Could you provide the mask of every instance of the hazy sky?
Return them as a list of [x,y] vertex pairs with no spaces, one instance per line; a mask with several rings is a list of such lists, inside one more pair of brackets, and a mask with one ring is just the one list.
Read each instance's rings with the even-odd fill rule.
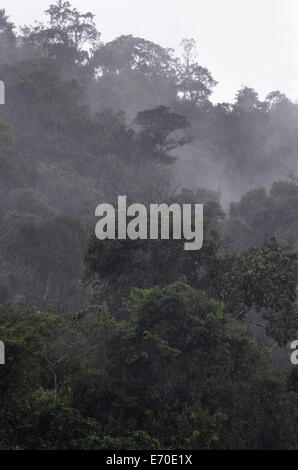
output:
[[[243,85],[251,86],[257,90],[262,98],[270,91],[278,89],[285,92],[291,97],[298,100],[298,55],[296,51],[298,44],[298,0],[142,0],[72,0],[71,3],[83,12],[90,11],[95,14],[98,28],[102,33],[102,41],[107,42],[122,34],[131,34],[143,37],[166,47],[172,47],[178,52],[182,38],[193,38],[198,42],[199,64],[208,67],[219,84],[212,98],[216,101],[232,101],[237,90]],[[41,20],[45,17],[43,12],[53,0],[1,0],[0,7],[5,9],[17,25],[32,24],[36,19]]]

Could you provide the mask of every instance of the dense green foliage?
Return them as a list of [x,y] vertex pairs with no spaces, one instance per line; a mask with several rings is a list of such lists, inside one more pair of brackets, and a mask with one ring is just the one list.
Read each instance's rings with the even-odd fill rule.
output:
[[[296,368],[291,368],[286,345],[298,336],[296,293],[298,268],[297,245],[298,211],[297,156],[298,105],[276,90],[261,102],[253,89],[241,88],[232,104],[209,101],[216,82],[209,71],[197,62],[196,45],[192,39],[183,39],[181,56],[150,41],[128,35],[103,44],[91,13],[80,13],[67,2],[59,0],[47,10],[48,22],[16,31],[4,10],[0,10],[0,79],[6,84],[6,104],[0,107],[0,339],[6,346],[6,366],[0,366],[0,449],[298,449],[295,433],[298,425],[298,387]],[[115,203],[119,195],[126,195],[129,202],[152,203],[204,203],[204,244],[200,251],[185,251],[181,240],[98,241],[94,236],[95,208],[101,202]],[[276,367],[272,351],[281,360],[283,367]],[[265,330],[261,342],[257,329]]]

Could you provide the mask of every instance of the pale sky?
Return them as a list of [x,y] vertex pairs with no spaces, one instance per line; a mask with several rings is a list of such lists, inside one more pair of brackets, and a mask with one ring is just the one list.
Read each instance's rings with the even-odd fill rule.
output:
[[[232,101],[237,90],[243,85],[255,88],[262,98],[271,91],[278,89],[286,93],[293,99],[298,100],[298,15],[298,0],[142,0],[74,0],[70,2],[82,12],[90,11],[96,15],[96,23],[102,34],[102,41],[107,42],[123,34],[132,34],[155,42],[165,47],[172,47],[178,52],[182,38],[193,38],[198,42],[199,63],[208,68],[219,83],[213,96],[213,101]],[[5,8],[15,25],[33,24],[35,20],[45,19],[43,12],[53,0],[1,0],[0,8]]]

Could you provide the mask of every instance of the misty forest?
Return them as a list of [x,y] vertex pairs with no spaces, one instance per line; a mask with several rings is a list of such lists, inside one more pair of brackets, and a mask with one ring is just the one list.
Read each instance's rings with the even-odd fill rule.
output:
[[[181,51],[169,50],[144,38],[126,35],[104,43],[92,13],[80,12],[68,2],[59,0],[48,8],[46,21],[16,28],[8,11],[0,10],[0,80],[5,83],[5,104],[0,106],[0,339],[5,345],[6,364],[0,367],[0,449],[5,450],[32,450],[79,449],[83,450],[208,449],[298,449],[298,368],[291,364],[291,342],[298,339],[298,303],[296,299],[298,259],[298,105],[275,89],[262,102],[256,90],[244,85],[231,103],[212,103],[212,93],[218,82],[200,60],[200,46],[191,38],[181,38]],[[99,203],[117,204],[118,195],[126,195],[129,203],[204,204],[204,242],[201,250],[185,251],[182,240],[98,240],[95,236],[95,209]]]

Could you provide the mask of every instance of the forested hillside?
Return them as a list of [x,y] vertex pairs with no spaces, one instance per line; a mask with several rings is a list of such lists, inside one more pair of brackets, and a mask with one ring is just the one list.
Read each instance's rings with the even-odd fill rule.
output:
[[[0,367],[0,449],[297,449],[298,403],[298,374],[286,345],[298,338],[298,315],[296,297],[298,266],[298,106],[279,91],[273,91],[261,102],[256,91],[246,86],[238,91],[233,103],[212,103],[212,92],[218,82],[201,62],[193,39],[183,39],[180,53],[133,35],[121,36],[106,44],[96,27],[93,13],[79,12],[67,2],[59,0],[47,10],[47,22],[17,28],[7,12],[0,9],[0,80],[5,83],[5,105],[0,105],[0,339],[6,346],[6,365]],[[101,202],[116,204],[119,195],[126,195],[130,202],[151,203],[204,204],[204,244],[200,251],[184,251],[182,240],[99,240],[94,236],[96,206]]]

